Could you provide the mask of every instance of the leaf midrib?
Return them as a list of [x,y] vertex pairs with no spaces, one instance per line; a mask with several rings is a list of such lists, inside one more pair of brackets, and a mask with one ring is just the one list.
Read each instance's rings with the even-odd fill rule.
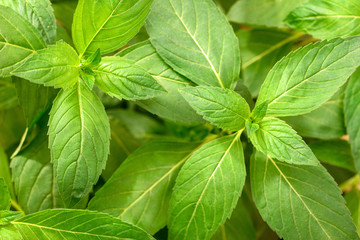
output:
[[184,27],[187,32],[198,47],[205,58],[209,64],[217,79],[221,88],[225,88],[221,79],[214,66],[212,62],[199,43],[196,39],[195,36],[193,36],[183,20],[176,10],[175,6],[173,5],[172,0],[169,0],[169,2],[171,5],[173,9],[175,14],[178,18]]

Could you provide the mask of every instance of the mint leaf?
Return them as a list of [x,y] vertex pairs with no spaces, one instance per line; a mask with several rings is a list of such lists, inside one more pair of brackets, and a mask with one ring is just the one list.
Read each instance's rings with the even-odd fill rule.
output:
[[309,112],[317,108],[332,97],[336,92],[346,81],[356,69],[360,60],[360,37],[351,37],[344,39],[336,39],[310,44],[305,47],[291,53],[277,63],[269,73],[262,87],[258,98],[257,105],[258,105],[269,99],[267,114],[269,116],[288,116],[304,114]]
[[171,194],[177,175],[183,164],[195,150],[198,144],[194,143],[183,143],[176,141],[172,141],[161,139],[150,141],[129,156],[113,175],[111,179],[97,192],[95,196],[90,202],[89,209],[105,212],[110,214],[124,221],[135,224],[153,235],[167,224],[167,213]]
[[179,89],[192,85],[191,82],[176,72],[168,65],[161,58],[149,41],[145,41],[125,49],[118,54],[120,56],[133,61],[139,66],[149,73],[167,92],[151,99],[136,101],[140,106],[148,111],[161,117],[172,121],[188,123],[199,123],[203,122],[202,118],[198,115],[196,113],[184,99],[179,92]]
[[0,4],[11,8],[21,15],[37,29],[41,34],[44,40],[48,44],[54,44],[56,40],[56,25],[55,18],[51,4],[50,0],[0,0]]
[[105,54],[117,50],[129,41],[140,29],[144,23],[149,11],[153,0],[133,0],[130,4],[125,2],[122,0],[107,0],[100,2],[96,0],[79,0],[74,16],[74,21],[72,27],[72,34],[76,48],[81,56],[87,56],[93,53],[100,48],[102,53]]
[[101,55],[99,47],[95,52],[86,59],[82,64],[82,66],[91,68],[92,67],[96,67],[101,61]]
[[180,90],[181,93],[185,99],[194,109],[208,121],[214,125],[227,130],[238,130],[242,129],[245,125],[245,120],[249,118],[250,114],[250,109],[245,99],[233,91],[228,89],[223,89],[215,87],[190,87],[188,88],[184,88]]
[[44,114],[48,112],[52,104],[52,102],[56,96],[58,92],[58,90],[51,87],[45,87],[42,85],[36,84],[24,79],[13,77],[15,84],[16,90],[21,107],[25,115],[27,126],[30,129],[39,121]]
[[14,75],[28,80],[37,84],[42,84],[46,86],[52,86],[56,88],[68,88],[73,86],[78,81],[80,68],[79,69],[80,60],[72,47],[66,43],[58,41],[56,45],[51,45],[47,48],[38,51],[34,54],[22,65],[11,73]]
[[250,137],[251,141],[256,148],[257,149],[265,154],[266,154],[281,161],[293,164],[308,165],[319,165],[319,163],[315,156],[311,150],[297,133],[288,125],[283,121],[276,118],[271,118],[267,117],[262,120],[259,124],[259,129]]
[[[12,221],[20,217],[23,214],[20,212],[18,212],[6,210],[0,210],[0,227],[2,231],[4,225],[7,225],[11,223],[11,221]],[[0,181],[1,183],[1,179],[0,177]]]
[[330,39],[338,37],[345,37],[359,35],[360,33],[360,28],[358,27],[360,23],[360,13],[359,2],[355,0],[312,0],[304,3],[292,11],[284,21],[291,27],[310,34],[317,38],[324,39]]
[[360,69],[358,69],[353,75],[350,79],[347,87],[344,101],[345,105],[345,121],[350,140],[351,147],[352,151],[355,161],[355,165],[358,172],[360,171],[360,134],[359,136],[360,128],[360,111],[359,107],[360,101]]
[[283,20],[289,13],[292,10],[298,6],[303,2],[305,2],[308,0],[278,0],[274,1],[262,0],[250,0],[252,1],[244,0],[238,0],[230,9],[227,15],[230,22],[243,23],[259,25],[263,25],[275,27],[284,27]]
[[190,0],[156,0],[152,6],[146,25],[152,43],[162,58],[176,71],[188,78],[195,83],[199,85],[207,85],[225,88],[234,88],[239,76],[240,66],[240,54],[237,39],[232,28],[224,16],[217,8],[213,1],[209,0],[196,1]]
[[342,196],[340,190],[333,179],[325,169],[321,165],[316,166],[292,165],[275,160],[259,152],[255,152],[251,160],[250,169],[252,194],[257,207],[262,217],[269,225],[273,229],[277,232],[280,238],[287,239],[359,239],[356,230]]
[[57,182],[62,199],[67,207],[72,207],[90,192],[92,185],[96,183],[101,173],[105,166],[109,150],[110,127],[106,113],[102,104],[94,93],[80,80],[77,85],[70,89],[62,90],[54,101],[50,114],[49,127],[49,146],[51,154],[51,159],[54,166],[54,176]]
[[251,113],[251,114],[250,118],[252,122],[257,123],[259,123],[266,115],[267,110],[268,106],[268,101],[266,101],[258,105],[256,105],[256,106]]
[[6,77],[10,76],[10,72],[19,67],[20,63],[29,56],[37,50],[44,48],[46,45],[39,32],[26,20],[20,15],[16,12],[10,8],[6,7],[0,5],[0,73],[0,77]]
[[246,120],[245,124],[246,130],[248,137],[251,137],[253,134],[254,133],[259,129],[259,124],[255,123],[254,123],[250,120]]
[[12,176],[18,203],[24,211],[27,214],[47,209],[65,207],[61,199],[58,188],[53,176],[53,167],[50,161],[50,153],[48,146],[47,128],[43,128],[39,134],[28,146],[15,157],[11,161]]
[[19,104],[18,99],[16,94],[16,90],[14,85],[12,82],[11,78],[0,78],[0,110],[8,109],[13,107]]
[[33,239],[45,239],[50,237],[48,236],[56,236],[56,239],[76,240],[80,239],[97,240],[107,240],[128,239],[139,240],[137,239],[149,240],[153,240],[153,238],[138,227],[123,222],[118,219],[113,218],[106,214],[82,210],[56,209],[51,210],[47,210],[29,215],[23,217],[12,222],[12,223],[20,232],[24,239],[28,240]]
[[332,98],[323,104],[318,108],[314,110],[309,113],[303,115],[281,118],[284,120],[298,132],[301,136],[306,137],[322,139],[333,139],[340,138],[344,135],[346,135],[346,130],[344,116],[344,95],[345,97],[344,85]]
[[0,177],[0,210],[9,210],[11,205],[11,200],[9,191],[7,186],[3,177]]
[[94,68],[93,70],[95,74],[96,85],[103,91],[111,96],[121,99],[132,100],[147,99],[164,93],[162,88],[153,77],[146,72],[141,68],[135,65],[132,61],[116,56],[114,57],[104,57],[98,67]]
[[204,145],[191,156],[186,162],[180,171],[174,187],[170,203],[170,213],[168,226],[170,239],[210,239],[220,225],[224,224],[225,220],[230,216],[240,196],[245,180],[246,173],[242,148],[239,133],[214,140]]

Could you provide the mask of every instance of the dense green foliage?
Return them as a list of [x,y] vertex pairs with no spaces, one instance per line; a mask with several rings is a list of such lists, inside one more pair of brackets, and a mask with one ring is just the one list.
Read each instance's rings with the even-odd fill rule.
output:
[[360,2],[352,0],[54,0],[0,0],[0,240],[70,239],[203,240],[347,239],[359,239],[360,223]]

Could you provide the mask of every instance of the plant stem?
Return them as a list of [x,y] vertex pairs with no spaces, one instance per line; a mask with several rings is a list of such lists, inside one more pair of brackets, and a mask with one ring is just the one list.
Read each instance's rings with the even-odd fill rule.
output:
[[13,208],[20,212],[24,213],[24,212],[20,205],[13,199],[11,199],[11,204]]

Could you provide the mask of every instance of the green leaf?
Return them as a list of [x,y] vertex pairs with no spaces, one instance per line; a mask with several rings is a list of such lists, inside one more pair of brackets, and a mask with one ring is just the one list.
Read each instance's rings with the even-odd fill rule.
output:
[[250,120],[246,120],[245,123],[246,130],[248,137],[251,137],[253,134],[254,133],[259,129],[259,124],[251,122]]
[[[3,225],[7,225],[11,223],[10,222],[20,217],[22,214],[23,213],[19,212],[4,210],[0,210],[0,227],[1,229]],[[1,183],[1,178],[0,181]]]
[[250,119],[255,123],[259,123],[266,115],[267,110],[268,106],[268,102],[266,101],[256,106],[251,113]]
[[0,178],[3,178],[8,189],[12,197],[16,197],[15,196],[13,188],[13,184],[11,178],[10,170],[9,165],[9,161],[7,156],[1,146],[0,149]]
[[321,161],[336,166],[350,170],[352,172],[356,172],[354,164],[354,159],[352,155],[349,142],[341,139],[335,139],[337,140],[319,141],[313,142],[309,144],[309,146],[317,158]]
[[37,50],[44,48],[46,46],[39,32],[26,20],[20,15],[16,12],[10,8],[6,7],[0,5],[0,73],[0,77],[6,77],[10,76],[10,72],[19,66],[21,62]]
[[257,105],[269,99],[267,116],[290,116],[304,114],[309,112],[317,108],[332,97],[337,91],[346,81],[356,69],[360,62],[360,37],[351,37],[346,39],[337,39],[310,44],[305,47],[291,53],[277,63],[269,73],[262,87],[258,98]]
[[277,232],[280,238],[293,240],[298,239],[360,239],[357,235],[356,230],[342,196],[340,190],[329,173],[320,165],[316,166],[292,165],[285,163],[279,162],[257,151],[253,156],[251,160],[250,169],[251,183],[253,198],[262,217],[269,225],[273,229]]
[[311,150],[297,133],[288,125],[283,121],[279,119],[266,117],[259,124],[259,129],[250,137],[251,141],[256,148],[257,149],[265,154],[284,162],[292,164],[309,165],[319,165],[319,163],[315,156]]
[[204,119],[208,121],[214,125],[227,130],[238,130],[242,129],[245,125],[245,120],[249,118],[250,114],[250,109],[245,99],[244,99],[234,91],[227,89],[223,89],[215,87],[192,87],[179,90],[183,96],[189,103]]
[[51,159],[54,166],[54,176],[57,182],[62,199],[67,207],[73,206],[77,203],[90,192],[92,185],[96,183],[102,170],[104,169],[109,151],[109,145],[110,131],[109,122],[106,113],[102,104],[94,93],[81,81],[74,87],[60,92],[55,100],[50,113],[49,128],[49,146],[51,153]]
[[19,104],[17,95],[16,94],[16,90],[14,85],[12,82],[11,78],[0,78],[0,110],[8,109],[13,107]]
[[180,171],[176,181],[170,203],[170,213],[168,226],[170,239],[210,239],[220,225],[224,224],[225,220],[230,216],[239,199],[245,180],[246,173],[242,145],[240,139],[241,131],[239,133],[214,140],[204,145],[191,156],[186,162]]
[[112,96],[121,99],[132,100],[145,99],[153,97],[164,93],[161,86],[157,82],[155,79],[141,68],[135,65],[132,61],[116,56],[114,57],[104,57],[98,67],[94,68],[93,70],[95,74],[96,85],[103,91]]
[[71,31],[73,20],[73,18],[78,1],[69,0],[67,1],[52,1],[52,7],[54,11],[55,16],[58,23],[65,28],[69,35],[71,35]]
[[357,233],[360,234],[360,191],[356,188],[353,189],[353,190],[345,195],[345,198],[348,209],[350,210],[351,216],[355,225],[357,228]]
[[46,86],[52,86],[56,88],[65,88],[72,87],[78,80],[80,68],[79,69],[80,61],[76,52],[71,46],[64,42],[57,42],[57,45],[51,45],[47,48],[38,51],[29,58],[25,63],[11,73],[18,77],[26,79],[37,84],[42,84]]
[[60,197],[57,185],[53,177],[53,167],[50,161],[50,152],[48,148],[48,141],[46,133],[47,128],[43,128],[37,137],[22,151],[18,155],[12,159],[11,163],[12,175],[17,197],[17,201],[26,214],[52,208],[56,208],[65,207]]
[[47,44],[54,44],[56,40],[56,25],[55,18],[51,4],[50,0],[0,0],[0,4],[11,8],[21,15],[37,29]]
[[152,240],[152,237],[139,228],[111,217],[105,214],[94,212],[81,210],[56,209],[52,210],[47,210],[26,216],[25,216],[11,223],[18,229],[25,240],[42,239],[73,240],[83,239],[92,240],[118,240],[116,239]]
[[96,0],[79,0],[75,13],[72,29],[73,40],[77,50],[81,56],[85,55],[89,55],[93,53],[100,47],[102,54],[105,54],[117,50],[129,41],[140,29],[144,23],[149,11],[153,0],[134,0],[130,2],[119,0],[105,0],[100,2]]
[[147,30],[150,36],[150,40],[162,58],[176,71],[188,78],[195,83],[199,85],[205,85],[216,86],[224,88],[234,88],[239,76],[240,66],[240,53],[237,39],[232,28],[225,17],[211,0],[203,0],[199,1],[187,0],[156,0],[152,6],[151,11],[147,20]]
[[313,0],[304,3],[291,12],[284,21],[291,27],[310,34],[317,38],[324,39],[330,39],[338,37],[345,37],[359,35],[360,33],[360,13],[359,2],[355,0]]
[[0,177],[0,210],[9,210],[11,206],[11,200],[9,190],[5,181],[4,178]]
[[42,85],[32,83],[27,80],[15,77],[13,77],[15,84],[16,90],[19,100],[21,107],[23,110],[27,122],[27,126],[30,130],[34,126],[45,113],[47,113],[51,106],[53,101],[59,91],[51,87],[45,87]]
[[273,28],[254,28],[256,29],[244,30],[240,30],[236,32],[239,43],[241,54],[242,64],[241,73],[244,85],[248,87],[253,97],[256,97],[260,90],[261,86],[265,79],[268,73],[274,65],[274,64],[291,51],[294,41],[299,38],[302,34],[294,34]]
[[247,207],[242,199],[240,199],[230,218],[226,220],[225,224],[218,228],[217,232],[213,235],[212,240],[253,240],[257,239],[256,236],[256,231],[251,218],[247,209]]
[[356,169],[360,172],[360,133],[359,135],[360,129],[360,107],[359,109],[360,101],[360,69],[358,69],[350,79],[347,87],[344,101],[345,105],[345,121],[350,140],[351,147],[355,162]]
[[277,27],[284,27],[283,20],[291,11],[302,3],[308,1],[306,0],[246,0],[239,0],[231,7],[227,16],[230,21],[238,23],[245,23],[259,25],[263,25]]
[[[8,224],[4,226],[1,226],[0,231],[0,238],[3,240],[23,240],[23,239],[18,231],[15,226],[11,225],[12,224]],[[0,215],[2,215],[1,212]]]
[[[106,163],[106,167],[102,173],[102,177],[107,181],[118,168],[127,157],[136,149],[141,146],[142,142],[141,140],[135,138],[126,125],[117,115],[120,114],[128,114],[128,111],[122,111],[117,109],[106,113],[108,113],[110,124],[111,133],[110,150],[110,154]],[[135,116],[139,118],[134,118],[134,123],[135,121],[137,125],[141,125],[139,119],[141,115],[139,116]]]
[[26,122],[23,115],[24,115],[20,107],[16,107],[14,108],[1,111],[0,112],[0,145],[4,150],[8,150],[16,144],[18,144],[26,128]]
[[177,175],[183,164],[187,160],[198,144],[192,143],[183,143],[175,141],[170,141],[162,139],[158,139],[150,142],[141,147],[128,157],[111,178],[96,194],[89,204],[89,209],[95,210],[107,213],[119,218],[124,221],[135,224],[153,235],[167,224],[167,219],[168,207],[172,191]]
[[189,81],[179,74],[177,73],[169,66],[164,62],[148,40],[125,49],[118,54],[120,56],[133,61],[147,72],[158,81],[158,83],[168,92],[159,96],[146,100],[141,100],[137,102],[139,105],[148,111],[161,117],[174,121],[188,123],[199,123],[203,122],[202,118],[198,115],[196,113],[184,99],[178,90],[192,84]]
[[283,118],[286,122],[294,128],[301,136],[322,139],[334,139],[339,138],[346,134],[345,122],[344,117],[344,98],[345,92],[343,86],[332,98],[323,104],[318,108],[311,112],[303,115],[291,117],[287,117]]

